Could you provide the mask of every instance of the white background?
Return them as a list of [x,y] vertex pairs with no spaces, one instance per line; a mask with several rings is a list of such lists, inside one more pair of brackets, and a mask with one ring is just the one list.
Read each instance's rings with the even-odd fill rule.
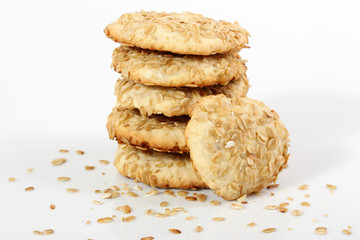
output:
[[[56,234],[40,237],[46,239],[138,239],[150,235],[160,239],[230,239],[360,239],[359,209],[360,201],[359,187],[360,105],[359,85],[360,47],[360,5],[358,1],[127,1],[0,1],[0,190],[0,239],[39,239],[31,231],[52,228]],[[115,20],[123,13],[141,10],[192,11],[217,19],[237,21],[251,33],[250,49],[241,50],[241,56],[248,60],[248,76],[252,86],[247,96],[263,101],[278,112],[291,134],[291,156],[288,168],[279,177],[280,188],[273,190],[275,197],[270,197],[266,189],[259,196],[250,196],[247,208],[239,212],[230,209],[228,201],[215,208],[208,203],[193,203],[163,195],[146,199],[141,192],[138,199],[123,197],[107,201],[103,206],[92,205],[91,201],[100,198],[92,191],[123,182],[134,183],[118,175],[112,166],[99,166],[98,159],[112,160],[116,147],[115,143],[107,139],[106,119],[114,104],[113,86],[119,75],[110,69],[112,50],[118,45],[105,37],[102,31],[107,24]],[[165,219],[144,216],[145,209],[152,208],[160,212],[159,201],[170,201],[170,208],[182,206],[189,212]],[[302,209],[305,215],[298,217],[264,210],[264,206],[284,202],[288,196],[294,197],[288,209]],[[113,209],[124,204],[132,205],[137,220],[131,223],[122,223],[120,219],[123,215]],[[66,165],[56,168],[49,161],[62,155],[57,152],[61,147],[71,149]],[[96,223],[96,218],[117,214],[116,222],[103,225]],[[74,180],[62,185],[55,180],[59,175],[70,175]],[[328,227],[327,236],[318,236],[313,233],[316,226]],[[340,231],[350,224],[353,228],[352,236],[345,236]],[[337,185],[338,189],[332,195],[324,186],[329,183]],[[65,192],[65,187],[78,187],[81,191],[73,195]],[[277,227],[276,233],[264,235],[261,230],[268,227]],[[310,184],[310,189],[304,192],[296,189],[303,183]],[[97,165],[93,173],[85,172],[84,165]],[[184,232],[179,235],[171,234],[167,228],[178,228]],[[193,228],[198,225],[204,226],[204,232],[196,234]],[[303,200],[313,204],[310,208],[298,207]],[[225,217],[226,221],[218,223],[211,220],[215,216]],[[84,157],[72,153],[77,149],[86,150]],[[24,187],[35,186],[35,192],[25,192]],[[257,222],[256,228],[245,227],[248,222]],[[186,221],[184,216],[196,216],[198,220]],[[208,190],[209,199],[221,200]],[[51,202],[58,206],[54,211],[48,210]],[[8,183],[8,177],[16,177],[16,183]],[[311,199],[303,198],[304,193],[310,193]],[[26,168],[35,168],[32,173],[27,173]],[[83,223],[89,219],[93,222],[88,226]]]

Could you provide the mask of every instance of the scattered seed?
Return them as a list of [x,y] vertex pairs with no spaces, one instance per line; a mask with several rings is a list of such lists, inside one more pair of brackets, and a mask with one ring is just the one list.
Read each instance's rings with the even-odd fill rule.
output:
[[44,235],[45,233],[41,231],[35,230],[34,229],[33,234],[38,235]]
[[118,211],[122,211],[126,214],[127,214],[131,213],[131,209],[130,206],[126,205],[122,206],[120,206],[115,209]]
[[352,229],[352,226],[350,225],[347,226],[348,229]]
[[286,198],[290,201],[291,201],[295,200],[291,197],[288,197]]
[[13,177],[9,177],[8,181],[11,182],[15,182],[17,180]]
[[264,208],[267,210],[275,210],[279,208],[275,205],[269,205]]
[[54,232],[54,230],[52,229],[46,229],[45,228],[44,233],[48,235],[50,234],[53,234]]
[[89,221],[88,219],[85,223],[88,225],[92,224],[91,223],[90,219]]
[[325,227],[317,227],[315,230],[315,234],[322,235],[328,234],[327,233],[327,228]]
[[130,191],[132,189],[128,187],[123,187],[123,191]]
[[198,194],[196,197],[197,201],[201,202],[205,202],[207,198],[207,195],[203,194]]
[[303,212],[299,210],[295,210],[291,211],[291,214],[294,216],[299,216],[303,215]]
[[122,217],[122,221],[125,222],[131,222],[135,220],[137,218],[135,216],[131,215],[130,216],[124,217]]
[[316,219],[312,219],[313,224],[314,223],[317,223],[319,221]]
[[216,221],[223,221],[226,219],[222,217],[214,217],[213,220]]
[[279,184],[270,184],[272,185],[268,185],[267,188],[268,189],[275,188],[279,186]]
[[25,191],[32,191],[36,188],[32,187],[29,187],[25,188]]
[[309,198],[310,198],[310,194],[305,194],[304,197]]
[[217,200],[213,200],[209,202],[211,203],[209,204],[216,206],[216,205],[220,205],[221,202]]
[[175,234],[179,234],[182,232],[180,230],[176,229],[169,229],[169,231]]
[[285,213],[289,210],[285,207],[279,207],[278,209],[281,213]]
[[150,191],[145,194],[145,196],[154,196],[160,193],[161,192],[155,189],[151,189]]
[[203,227],[199,226],[198,225],[195,229],[196,232],[202,232],[203,231]]
[[85,169],[88,170],[94,170],[95,168],[95,166],[85,166]]
[[238,202],[242,202],[245,201],[245,200],[247,196],[245,193],[244,195],[243,195],[237,199]]
[[92,201],[92,203],[97,205],[101,205],[104,203],[102,202],[97,200],[93,200],[95,201]]
[[155,238],[151,236],[149,236],[141,238],[141,240],[152,240]]
[[66,149],[60,149],[59,152],[62,153],[68,153],[70,151]]
[[288,231],[292,231],[294,229],[292,228],[288,228]]
[[103,217],[105,218],[101,218],[97,219],[97,222],[100,223],[109,223],[113,221],[113,218],[109,217]]
[[135,185],[134,190],[140,191],[143,190],[142,187],[138,186],[136,186]]
[[34,170],[34,168],[29,168],[28,167],[27,172],[33,172]]
[[244,205],[235,203],[231,203],[231,207],[232,209],[239,210],[244,209]]
[[328,217],[328,214],[323,214],[324,217]]
[[50,209],[54,210],[56,207],[54,204],[51,204],[50,207]]
[[74,188],[67,188],[66,191],[70,193],[75,193],[79,191],[78,189]]
[[154,210],[152,209],[147,209],[145,212],[146,215],[153,215],[154,214]]
[[192,196],[187,196],[186,195],[185,200],[190,201],[195,201],[198,199],[196,197]]
[[263,229],[262,232],[265,233],[271,233],[276,231],[276,228],[266,228],[268,229]]
[[57,180],[61,182],[71,181],[70,180],[72,179],[70,177],[62,176],[63,177],[58,177]]
[[166,201],[164,201],[160,203],[160,206],[162,207],[166,207],[170,204]]
[[191,220],[196,220],[198,219],[192,216],[188,216],[187,218],[186,216],[186,220],[190,221]]
[[247,226],[252,227],[256,226],[256,223],[252,222],[250,223],[248,223]]
[[310,203],[306,202],[301,202],[301,205],[304,206],[310,207],[312,205]]
[[101,193],[101,190],[96,190],[93,192],[97,194]]
[[278,206],[280,207],[284,207],[289,205],[289,203],[285,202],[283,203],[282,203]]
[[344,229],[343,228],[342,233],[346,235],[351,235],[351,231],[348,229]]
[[270,196],[274,196],[275,194],[274,193],[270,193]]
[[120,189],[121,188],[115,185],[111,185],[113,186],[110,186],[110,189],[114,191],[119,191]]
[[57,166],[64,164],[67,160],[66,158],[60,158],[52,160],[52,165]]
[[109,164],[109,161],[107,160],[99,160],[99,163],[105,165]]
[[138,194],[137,194],[133,192],[129,192],[128,191],[127,196],[132,197],[138,197]]
[[75,152],[80,155],[83,155],[85,152],[81,150],[76,150]]
[[338,188],[334,185],[328,184],[326,184],[326,187],[330,190],[335,190]]
[[304,185],[301,185],[297,188],[300,190],[306,190],[310,187],[306,184],[302,184]]
[[165,189],[164,194],[169,195],[174,195],[174,192],[171,190],[166,190]]
[[180,196],[184,197],[189,193],[186,191],[180,190],[182,191],[179,191],[176,193]]

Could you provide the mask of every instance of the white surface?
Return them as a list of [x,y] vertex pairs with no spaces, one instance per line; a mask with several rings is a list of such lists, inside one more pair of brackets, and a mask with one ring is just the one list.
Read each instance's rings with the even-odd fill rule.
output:
[[[360,239],[359,227],[360,197],[358,184],[360,180],[359,146],[360,138],[359,120],[360,116],[359,73],[360,56],[359,1],[302,1],[296,4],[285,1],[162,1],[105,1],[54,1],[0,1],[0,177],[1,198],[0,203],[0,239],[139,239],[145,236],[153,236],[157,239],[308,239]],[[141,185],[147,193],[146,187],[119,176],[111,165],[105,166],[97,164],[99,159],[112,160],[117,144],[108,140],[105,128],[106,118],[114,103],[113,86],[118,75],[109,68],[112,49],[118,46],[104,36],[102,29],[122,13],[140,10],[193,11],[218,19],[237,21],[251,33],[250,48],[242,51],[241,55],[248,60],[248,75],[252,85],[249,96],[263,101],[278,112],[290,132],[292,143],[289,167],[279,177],[280,188],[272,190],[276,196],[270,197],[267,189],[258,196],[250,196],[244,210],[236,211],[229,208],[229,202],[224,202],[219,206],[210,206],[209,201],[218,198],[209,190],[200,192],[210,195],[206,203],[191,202],[165,195],[147,198],[141,192],[136,200],[125,196],[105,201],[104,206],[93,205],[91,201],[100,198],[92,191],[127,181],[131,186]],[[188,212],[164,219],[145,216],[144,211],[149,208],[160,211],[159,203],[166,199],[171,207],[183,206]],[[288,196],[295,198],[288,210],[301,209],[305,215],[297,217],[263,209],[267,205],[284,202]],[[121,223],[122,214],[114,208],[126,204],[132,206],[137,220],[131,223]],[[61,167],[53,167],[50,160],[65,155],[69,161]],[[54,229],[56,234],[47,236],[34,236],[32,230]],[[115,222],[107,224],[97,224],[96,218],[117,215]],[[328,227],[327,236],[318,236],[313,233],[316,226]],[[60,183],[55,179],[62,175],[72,176],[72,182]],[[345,236],[340,231],[349,225],[353,226],[352,236]],[[332,195],[324,186],[329,183],[339,187]],[[260,230],[276,226],[277,232],[265,235]],[[65,192],[66,187],[77,187],[81,192],[73,194]],[[308,191],[299,191],[296,187],[304,183],[311,185]],[[169,233],[168,228],[179,228],[183,234],[177,235]],[[96,165],[95,171],[84,171],[84,165]],[[212,217],[226,217],[225,222],[212,222]],[[58,154],[60,147],[72,150],[69,154]],[[308,201],[313,205],[309,208],[299,206],[301,201]],[[199,225],[204,227],[203,233],[197,233],[192,229]],[[75,149],[85,150],[86,154],[82,156],[74,154]],[[37,188],[32,192],[23,191],[28,185]],[[245,227],[249,222],[257,222],[256,228]],[[198,220],[186,221],[185,216],[195,216]],[[17,182],[8,183],[8,177],[15,177]],[[48,209],[51,202],[58,207],[54,210]],[[35,168],[32,173],[27,173],[26,168]],[[312,196],[308,199],[303,197],[307,192]],[[89,225],[83,223],[88,219],[93,222]],[[312,219],[320,221],[315,224]]]

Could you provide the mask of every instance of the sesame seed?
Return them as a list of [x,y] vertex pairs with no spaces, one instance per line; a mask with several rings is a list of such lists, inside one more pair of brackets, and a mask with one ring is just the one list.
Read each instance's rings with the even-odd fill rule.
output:
[[166,201],[164,201],[160,203],[160,206],[162,207],[166,207],[170,204]]
[[100,164],[105,165],[109,164],[109,161],[107,160],[99,160],[99,162]]
[[88,170],[94,170],[95,168],[95,166],[85,166],[85,169]]
[[57,180],[61,182],[71,181],[70,180],[72,179],[70,177],[62,176],[63,177],[58,177]]
[[248,223],[247,226],[252,227],[256,226],[256,223],[252,222],[250,223]]
[[75,152],[80,155],[83,155],[85,152],[81,150],[76,150]]
[[209,202],[211,203],[209,204],[216,206],[216,205],[220,205],[221,202],[217,200],[213,200]]
[[17,180],[13,177],[9,177],[8,181],[11,182],[15,182]]
[[351,235],[351,231],[348,229],[344,229],[343,228],[342,233],[346,235]]
[[75,193],[79,191],[78,189],[74,188],[67,188],[66,191],[70,193]]
[[60,158],[52,160],[52,165],[57,166],[59,166],[65,163],[67,160],[66,158]]
[[122,217],[122,221],[125,222],[131,222],[135,220],[137,218],[135,216],[131,215],[130,216],[124,217]]
[[29,187],[25,188],[25,191],[32,191],[36,188],[32,187]]
[[304,185],[301,185],[297,188],[300,190],[306,190],[310,187],[306,184],[302,184]]
[[226,219],[222,217],[214,217],[213,220],[216,221],[223,221]]
[[175,234],[179,234],[182,232],[180,230],[176,229],[169,229],[169,231]]
[[97,219],[97,222],[100,223],[109,223],[113,221],[113,218],[109,217],[103,217],[105,218],[101,218]]
[[263,229],[262,232],[265,233],[271,233],[276,231],[276,228],[266,228],[268,229]]
[[195,229],[196,232],[202,232],[203,231],[203,227],[199,226],[198,225]]
[[51,204],[50,207],[50,209],[54,210],[56,207],[54,204]]
[[322,235],[328,234],[327,233],[327,228],[325,227],[317,227],[315,230],[315,234]]
[[70,151],[66,149],[60,149],[59,152],[62,153],[68,153]]

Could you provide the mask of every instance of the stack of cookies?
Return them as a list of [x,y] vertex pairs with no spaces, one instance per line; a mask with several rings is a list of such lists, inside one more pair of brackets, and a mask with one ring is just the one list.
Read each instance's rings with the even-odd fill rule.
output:
[[286,163],[288,156],[287,151],[288,133],[275,112],[259,102],[245,97],[249,89],[245,63],[237,53],[248,44],[248,33],[236,23],[215,20],[191,13],[161,13],[145,11],[123,15],[116,21],[108,25],[104,31],[107,36],[122,45],[113,51],[112,68],[123,75],[115,84],[116,105],[108,119],[107,128],[111,139],[116,139],[119,145],[115,158],[115,165],[121,175],[138,180],[153,187],[191,189],[208,187],[224,198],[231,200],[260,189],[276,179],[278,173]]

